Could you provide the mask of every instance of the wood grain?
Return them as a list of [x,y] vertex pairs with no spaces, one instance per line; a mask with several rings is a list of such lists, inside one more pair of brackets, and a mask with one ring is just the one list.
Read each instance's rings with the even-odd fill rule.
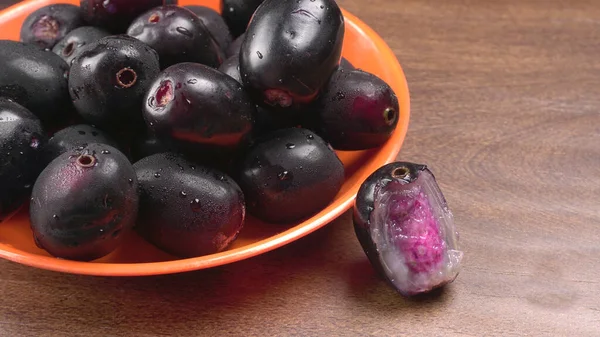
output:
[[[101,278],[56,274],[0,260],[0,336],[153,336],[157,335],[204,336],[405,336],[600,336],[600,97],[597,90],[600,85],[600,2],[589,0],[340,0],[340,4],[363,19],[386,39],[397,55],[407,75],[412,96],[412,118],[408,136],[399,158],[428,164],[435,173],[454,212],[466,255],[464,270],[446,291],[422,298],[407,300],[394,293],[372,271],[353,233],[349,213],[314,234],[291,245],[256,258],[215,269],[178,275],[142,278]],[[0,0],[3,6],[12,1]]]

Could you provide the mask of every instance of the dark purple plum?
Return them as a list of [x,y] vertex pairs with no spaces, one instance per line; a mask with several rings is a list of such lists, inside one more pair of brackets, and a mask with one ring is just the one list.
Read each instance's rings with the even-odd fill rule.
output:
[[229,58],[235,55],[239,55],[240,53],[241,48],[242,44],[244,41],[246,34],[244,33],[235,39],[229,46],[226,50],[226,57]]
[[136,133],[139,128],[143,128],[143,123],[141,111],[144,96],[152,82],[160,72],[158,57],[155,51],[142,42],[129,36],[122,35],[105,37],[86,46],[72,64],[69,77],[69,90],[75,106],[80,115],[90,123],[108,130],[126,130]]
[[110,35],[109,33],[99,28],[90,26],[85,26],[74,29],[55,45],[52,51],[63,59],[66,63],[70,65],[74,59],[80,54],[83,47],[102,38]]
[[235,240],[243,226],[245,217],[245,205],[243,193],[234,180],[219,171],[197,165],[176,154],[170,153],[163,153],[147,157],[134,164],[139,183],[140,199],[139,221],[136,230],[147,240],[166,252],[181,257],[195,257],[219,252],[224,250]]
[[218,70],[228,75],[237,81],[241,84],[242,83],[239,66],[239,55],[235,55],[225,60],[218,69]]
[[246,31],[247,26],[256,10],[263,2],[265,0],[223,0],[221,3],[221,13],[230,30],[234,37],[238,37]]
[[223,51],[227,50],[233,39],[228,27],[223,18],[219,13],[211,8],[203,6],[184,6],[184,8],[187,8],[199,17],[208,29]]
[[177,4],[177,0],[81,0],[80,5],[81,11],[85,20],[91,25],[98,26],[111,32],[117,34],[124,33],[132,21],[137,17],[148,10],[158,6],[173,4]]
[[80,10],[77,6],[66,4],[54,4],[52,5],[44,6],[28,15],[21,27],[20,38],[22,42],[36,45],[43,49],[51,49],[55,44],[66,36],[72,30],[85,24],[84,23]]
[[70,260],[91,261],[107,255],[120,245],[128,232],[133,228],[137,216],[139,199],[137,190],[138,186],[135,172],[130,162],[119,150],[104,144],[89,144],[88,146],[69,151],[52,161],[41,174],[34,185],[30,206],[30,218],[36,244],[54,256]]
[[80,147],[84,147],[90,144],[96,143],[101,144],[105,144],[115,148],[119,148],[118,143],[103,131],[93,126],[82,124],[67,127],[55,133],[48,141],[48,142],[44,148],[44,156],[47,164],[62,154]]
[[25,202],[37,177],[43,168],[42,152],[45,142],[44,130],[38,118],[25,108],[14,102],[4,98],[0,98],[0,223]]
[[288,223],[304,219],[313,215],[325,208],[334,198],[339,191],[344,181],[344,167],[334,151],[318,136],[309,130],[298,128],[290,128],[276,131],[257,141],[250,148],[243,157],[239,165],[238,182],[245,194],[249,212],[258,218],[271,223]]
[[406,296],[410,296],[430,291],[453,281],[459,273],[463,253],[458,250],[458,236],[452,214],[448,208],[447,203],[431,171],[424,165],[405,162],[395,162],[382,167],[372,174],[360,187],[354,207],[354,226],[356,234],[369,260],[374,267],[397,291]]
[[341,69],[336,72],[324,89],[314,106],[315,111],[318,116],[318,133],[335,148],[341,150],[362,150],[377,147],[385,143],[391,136],[398,123],[400,112],[398,100],[392,88],[384,81],[372,74],[360,71],[348,71]]
[[313,101],[338,66],[341,55],[344,32],[344,20],[340,9],[334,0],[304,0],[290,1],[266,0],[257,10],[248,28],[240,53],[240,68],[244,84],[251,89],[257,100],[271,106],[286,108],[293,106],[301,106]]
[[356,69],[346,58],[342,57],[340,62],[339,69],[347,70],[348,71],[352,70],[356,70]]
[[210,153],[227,153],[236,149],[253,128],[253,119],[256,109],[250,98],[239,83],[229,76],[217,70],[204,65],[193,63],[182,63],[170,67],[165,70],[154,80],[145,98],[144,117],[150,131],[158,137],[170,139],[185,147],[199,154]]
[[73,108],[68,92],[67,79],[69,67],[63,60],[52,52],[41,50],[37,46],[6,40],[0,40],[0,97],[9,98],[22,105],[42,120],[43,124],[62,124],[69,118],[69,114]]
[[209,30],[195,14],[187,9],[173,5],[168,5],[154,8],[144,13],[134,20],[127,30],[127,34],[145,43],[158,52],[161,69],[164,69],[172,65],[185,62],[196,62],[217,68],[225,58],[218,44],[213,38]]

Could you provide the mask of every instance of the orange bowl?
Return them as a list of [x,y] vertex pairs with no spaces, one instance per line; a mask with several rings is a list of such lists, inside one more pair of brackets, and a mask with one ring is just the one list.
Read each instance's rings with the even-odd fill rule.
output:
[[[400,119],[397,127],[390,140],[380,148],[372,150],[347,152],[337,151],[346,169],[346,178],[343,186],[333,202],[326,208],[308,220],[284,226],[268,224],[249,217],[239,237],[229,249],[221,253],[186,259],[178,259],[163,252],[146,242],[134,233],[130,234],[125,244],[108,256],[92,262],[78,262],[54,258],[44,251],[36,247],[29,224],[27,207],[25,207],[8,220],[0,224],[0,257],[26,265],[49,270],[78,274],[106,276],[136,276],[166,274],[190,271],[213,267],[249,258],[280,247],[309,234],[325,225],[352,207],[353,202],[361,183],[374,171],[381,166],[395,160],[403,142],[408,128],[410,109],[408,88],[404,74],[394,54],[383,40],[369,27],[353,15],[344,10],[346,22],[346,33],[342,54],[355,66],[378,76],[390,84],[400,100]],[[54,3],[66,3],[79,4],[77,0],[56,1],[48,0],[29,0],[0,12],[0,39],[18,40],[21,25],[27,15],[40,7]],[[218,9],[220,0],[179,0],[180,5],[200,4]]]

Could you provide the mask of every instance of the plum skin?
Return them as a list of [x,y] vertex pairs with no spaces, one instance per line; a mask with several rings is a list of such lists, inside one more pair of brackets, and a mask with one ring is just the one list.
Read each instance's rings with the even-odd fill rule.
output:
[[249,212],[262,220],[273,223],[288,223],[300,220],[313,215],[320,211],[332,201],[339,191],[344,181],[344,167],[334,151],[318,136],[309,130],[298,128],[291,128],[278,130],[258,139],[248,149],[237,166],[238,170],[238,181],[246,197]]
[[28,110],[15,102],[4,98],[0,98],[0,223],[25,202],[37,177],[43,169],[42,152],[46,142],[45,133],[39,119]]
[[72,150],[78,147],[83,147],[89,144],[98,143],[109,145],[115,148],[119,148],[118,144],[108,135],[101,130],[92,126],[84,124],[72,125],[56,132],[48,141],[43,151],[45,159],[48,163],[67,151]]
[[42,50],[35,46],[8,40],[0,40],[0,68],[2,72],[0,79],[0,97],[8,98],[25,107],[45,123],[61,124],[69,117],[67,112],[73,107],[68,93],[67,76],[69,68],[66,62],[52,52]]
[[69,66],[75,58],[80,54],[84,46],[88,44],[110,35],[109,33],[99,28],[91,26],[84,26],[75,29],[65,35],[63,39],[58,42],[53,48],[52,51],[63,59]]
[[43,7],[33,12],[26,18],[21,27],[20,36],[22,42],[34,44],[42,48],[53,48],[55,44],[71,31],[76,28],[82,26],[84,22],[79,9],[77,6],[66,4],[55,4]]
[[192,63],[180,63],[165,69],[154,81],[150,87],[144,100],[143,115],[149,130],[159,138],[174,142],[186,153],[206,154],[221,156],[235,151],[245,138],[253,129],[256,108],[251,99],[243,89],[240,83],[229,76],[215,69],[204,65]]
[[[453,281],[459,272],[463,253],[457,250],[458,234],[455,230],[451,214],[447,207],[446,201],[427,166],[406,162],[395,162],[381,167],[365,180],[358,192],[354,206],[353,217],[355,233],[372,266],[394,289],[404,296],[411,296],[441,287]],[[399,188],[391,185],[409,188],[400,194],[393,194]]]
[[168,5],[154,8],[144,13],[134,20],[127,30],[127,34],[147,44],[158,53],[162,70],[172,65],[185,62],[193,62],[207,65],[216,68],[220,65],[224,57],[220,47],[200,18],[188,9],[172,5]]
[[226,50],[232,42],[233,38],[226,23],[221,15],[217,12],[211,8],[203,6],[197,6],[192,5],[183,7],[188,9],[198,16],[210,32],[221,48],[222,52]]
[[80,4],[81,12],[85,20],[92,25],[101,27],[109,31],[114,34],[124,33],[130,23],[138,16],[144,12],[152,8],[163,5],[177,4],[178,0],[80,0]]
[[221,12],[224,19],[230,29],[231,33],[234,37],[238,37],[246,31],[247,26],[256,10],[265,0],[221,0]]
[[51,162],[41,174],[34,185],[30,206],[30,215],[31,225],[37,245],[56,257],[81,261],[91,261],[107,255],[122,243],[126,233],[132,230],[137,216],[139,199],[137,191],[137,179],[132,166],[126,157],[120,151],[105,144],[89,144],[88,146],[66,152]]
[[400,110],[398,98],[391,87],[385,82],[373,74],[361,71],[349,71],[341,69],[335,72],[314,105],[317,116],[317,124],[318,133],[336,149],[353,151],[374,148],[382,145],[390,138],[398,123],[400,116]]
[[296,1],[266,1],[257,9],[249,26],[240,53],[240,70],[245,86],[256,96],[256,101],[287,110],[307,104],[313,101],[339,64],[344,36],[344,19],[340,9],[333,0],[298,0]]
[[114,131],[125,129],[129,132],[138,132],[143,126],[143,120],[139,112],[143,98],[149,86],[160,71],[158,56],[155,51],[141,41],[124,35],[106,37],[87,45],[78,57],[74,59],[69,76],[69,91],[76,109],[81,116],[92,124]]
[[179,257],[193,257],[216,253],[224,250],[234,241],[243,226],[245,218],[245,206],[244,195],[235,181],[222,172],[195,164],[174,153],[161,153],[142,159],[134,164],[140,187],[140,200],[139,223],[136,229],[147,240],[166,252]]

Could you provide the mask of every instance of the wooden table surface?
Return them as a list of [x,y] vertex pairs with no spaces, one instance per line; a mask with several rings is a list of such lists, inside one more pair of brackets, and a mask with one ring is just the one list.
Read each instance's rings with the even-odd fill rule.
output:
[[[0,336],[80,335],[85,336],[139,336],[162,335],[203,336],[389,336],[410,335],[433,336],[600,336],[600,2],[588,0],[339,0],[341,5],[371,25],[393,48],[406,72],[412,96],[412,117],[408,135],[399,159],[427,163],[436,174],[457,220],[466,257],[463,271],[451,286],[436,295],[410,300],[400,297],[375,275],[354,235],[349,213],[318,232],[291,245],[259,257],[215,269],[170,276],[139,278],[108,278],[73,276],[35,269],[0,260]],[[0,0],[0,8],[13,1]]]

